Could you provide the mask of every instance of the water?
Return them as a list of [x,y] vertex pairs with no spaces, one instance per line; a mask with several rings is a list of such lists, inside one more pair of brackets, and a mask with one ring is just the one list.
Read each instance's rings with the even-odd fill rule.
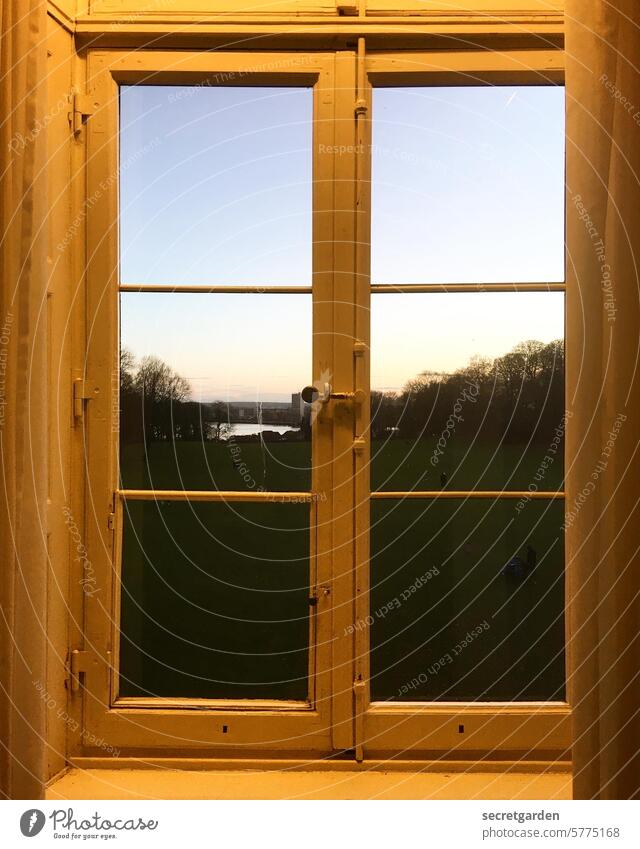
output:
[[297,432],[300,429],[289,425],[264,424],[250,423],[235,423],[230,426],[231,430],[226,437],[227,439],[233,436],[245,436],[258,434],[265,431],[270,431],[282,434],[293,431]]

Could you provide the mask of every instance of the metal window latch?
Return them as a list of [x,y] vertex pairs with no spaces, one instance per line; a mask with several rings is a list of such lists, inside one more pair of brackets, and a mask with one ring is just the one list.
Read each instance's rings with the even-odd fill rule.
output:
[[330,595],[330,587],[326,586],[315,587],[308,600],[309,606],[313,607],[317,606],[320,599],[324,599]]
[[99,388],[89,380],[78,378],[73,381],[73,411],[75,419],[82,419],[84,415],[85,402],[91,400],[97,396],[99,392]]
[[348,401],[356,403],[362,403],[365,396],[364,390],[357,390],[354,392],[333,392],[330,383],[324,383],[321,390],[312,385],[302,388],[301,396],[305,403],[310,404],[318,403],[322,405],[332,400],[341,401]]

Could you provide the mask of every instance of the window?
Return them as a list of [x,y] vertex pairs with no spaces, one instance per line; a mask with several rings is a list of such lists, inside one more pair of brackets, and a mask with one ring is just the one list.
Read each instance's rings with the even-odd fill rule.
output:
[[[564,366],[564,300],[561,292],[546,292],[544,283],[564,280],[564,99],[561,87],[469,86],[373,90],[372,249],[372,373],[373,404],[372,431],[371,664],[372,695],[375,700],[426,701],[543,701],[564,699],[563,506],[555,499],[563,480]],[[528,291],[499,291],[504,284],[529,283]]]
[[[120,747],[329,753],[498,747],[560,749],[565,731],[562,502],[564,402],[563,89],[544,82],[534,65],[526,84],[490,85],[480,74],[461,81],[459,54],[441,54],[437,80],[414,58],[408,71],[391,55],[368,57],[363,91],[370,118],[354,115],[356,54],[184,54],[169,73],[160,54],[143,51],[137,55],[89,53],[100,117],[89,122],[88,182],[99,198],[89,211],[89,365],[101,390],[88,418],[89,494],[95,518],[91,543],[101,590],[87,602],[88,633],[111,670],[87,679],[87,729]],[[110,523],[101,521],[100,504],[109,504]]]

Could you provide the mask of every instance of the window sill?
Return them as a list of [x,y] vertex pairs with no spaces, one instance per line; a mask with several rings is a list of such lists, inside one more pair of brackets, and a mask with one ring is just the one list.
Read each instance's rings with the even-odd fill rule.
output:
[[417,762],[393,763],[377,762],[341,764],[304,764],[304,769],[281,765],[260,767],[259,762],[232,770],[226,761],[224,768],[180,769],[168,764],[147,764],[148,768],[132,768],[132,759],[120,768],[72,768],[47,788],[46,800],[87,799],[268,799],[461,799],[492,800],[517,799],[542,800],[566,800],[572,797],[572,777],[567,765],[547,765],[540,763],[526,765],[452,764],[438,763],[420,767]]

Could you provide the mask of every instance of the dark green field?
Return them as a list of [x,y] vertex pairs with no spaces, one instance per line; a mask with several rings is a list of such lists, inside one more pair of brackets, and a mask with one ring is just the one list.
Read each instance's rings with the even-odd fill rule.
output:
[[[564,599],[562,523],[562,502],[530,502],[519,514],[513,501],[476,500],[464,502],[458,499],[433,502],[374,501],[372,505],[371,553],[372,691],[374,699],[429,700],[533,700],[562,699],[564,695]],[[536,567],[504,569],[516,554],[526,561],[527,545],[537,552]]]
[[[564,695],[564,666],[562,502],[458,500],[434,501],[372,501],[371,624],[372,691],[375,699],[426,700],[492,699],[497,700],[561,699]],[[123,694],[228,698],[305,698],[307,693],[309,562],[309,506],[305,504],[197,504],[129,502],[124,534],[121,672]],[[231,453],[230,443],[151,443],[146,458],[141,444],[123,446],[123,485],[128,488],[309,490],[309,443],[297,442],[258,443],[237,441],[241,455]],[[539,473],[548,446],[510,446],[495,453],[495,446],[451,443],[434,469],[433,442],[395,440],[372,446],[372,487],[388,489],[441,489],[440,473],[446,471],[448,489],[526,489],[532,481],[540,489],[557,490],[562,480],[560,455]],[[505,565],[517,555],[525,562],[529,545],[535,551],[536,567],[517,566],[504,572]]]
[[[266,442],[263,448],[259,442],[150,442],[146,456],[142,444],[124,444],[122,454],[122,479],[125,488],[246,490],[261,487],[268,491],[306,491],[311,489],[310,460],[310,442]],[[485,490],[526,490],[531,483],[543,490],[554,491],[562,486],[563,472],[560,451],[554,457],[546,444],[503,445],[457,441],[449,442],[443,457],[437,457],[437,463],[432,464],[436,440],[416,440],[393,439],[383,442],[374,442],[371,451],[371,488],[401,491],[413,489],[441,489],[440,475],[446,472],[448,488],[460,490],[480,489]],[[551,458],[545,470],[541,467],[545,457]]]
[[126,444],[122,447],[121,472],[123,487],[128,488],[180,489],[215,489],[225,491],[257,489],[284,491],[309,491],[311,486],[310,463],[310,442],[280,442],[266,443],[264,452],[259,442],[171,442],[151,442],[145,455],[143,444]]
[[121,694],[224,698],[265,698],[306,699],[307,693],[309,562],[308,504],[189,504],[173,502],[129,502],[124,536],[121,665]]

